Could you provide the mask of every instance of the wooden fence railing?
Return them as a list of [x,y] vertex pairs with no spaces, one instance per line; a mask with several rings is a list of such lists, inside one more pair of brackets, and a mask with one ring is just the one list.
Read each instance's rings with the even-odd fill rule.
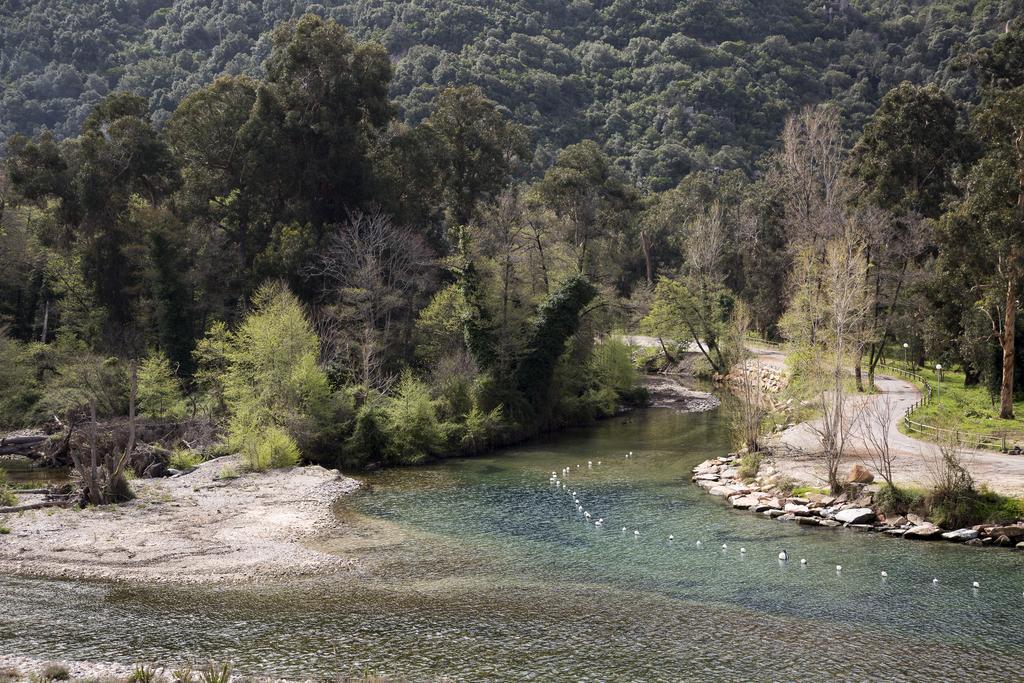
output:
[[924,386],[923,396],[907,410],[903,417],[903,422],[908,432],[917,433],[931,437],[937,441],[954,441],[973,448],[984,448],[1006,452],[1009,448],[1006,434],[980,434],[942,428],[912,420],[913,414],[920,408],[929,404],[932,397],[932,388],[928,380],[918,373],[896,366],[880,363],[878,366],[888,371],[918,382]]

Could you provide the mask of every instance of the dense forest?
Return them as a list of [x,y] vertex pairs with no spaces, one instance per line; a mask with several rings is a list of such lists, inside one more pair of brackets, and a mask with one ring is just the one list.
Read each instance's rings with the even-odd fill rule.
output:
[[[853,77],[867,67],[831,52],[900,25],[843,3],[822,13],[776,4],[759,30],[737,19],[755,11],[694,3],[657,12],[610,4],[596,21],[569,22],[569,14],[599,11],[582,3],[522,18],[540,34],[558,23],[602,31],[602,43],[581,41],[592,61],[564,62],[567,84],[587,73],[609,90],[583,88],[592,103],[531,94],[518,65],[493,76],[515,91],[496,92],[498,81],[460,86],[459,68],[409,71],[415,54],[439,40],[462,59],[479,49],[502,51],[499,37],[459,47],[473,17],[490,27],[512,23],[471,10],[416,20],[407,9],[399,30],[386,13],[323,18],[327,10],[282,22],[243,53],[260,64],[231,61],[215,79],[194,58],[256,30],[243,22],[222,33],[219,14],[192,31],[207,9],[153,10],[143,22],[151,56],[117,68],[99,61],[140,51],[126,28],[110,44],[62,48],[118,81],[75,99],[82,116],[45,120],[58,130],[9,135],[5,151],[0,232],[1,424],[7,428],[49,424],[70,456],[97,450],[96,421],[106,421],[108,451],[132,452],[137,419],[184,425],[188,450],[240,452],[253,469],[306,460],[353,467],[414,463],[443,454],[474,453],[550,429],[592,421],[644,400],[634,367],[643,361],[613,334],[638,329],[661,338],[667,359],[692,340],[701,350],[695,373],[722,377],[740,360],[748,331],[786,340],[815,362],[834,357],[833,379],[851,369],[860,390],[869,391],[884,351],[898,339],[915,355],[962,365],[969,383],[987,385],[1006,419],[1022,386],[1017,302],[1024,269],[1024,31],[1019,21],[990,32],[1005,5],[978,4],[968,13],[922,9],[907,16],[901,53],[936,70],[912,74],[860,51],[878,73]],[[620,41],[606,23],[658,35],[721,64],[698,78],[708,91],[679,90],[683,72],[655,85],[658,66],[627,68],[620,59],[641,40]],[[630,109],[644,120],[642,88],[681,100],[688,125],[621,134],[595,123],[591,107],[622,85]],[[760,30],[777,58],[840,59],[850,74],[805,64],[806,74],[826,73],[824,84],[792,89],[729,64],[748,59]],[[658,192],[624,157],[640,160],[649,135],[673,146]],[[121,496],[126,458],[119,456],[86,487],[95,501]],[[3,122],[13,134],[33,120],[8,107]],[[154,79],[124,91],[131,73],[147,63]],[[132,24],[141,18],[118,8],[94,17]],[[651,49],[675,69],[689,70],[690,58]],[[517,97],[558,112],[534,119]],[[766,68],[801,82],[799,71],[777,65]],[[66,34],[74,42],[97,35],[78,27]],[[748,86],[719,89],[743,71]],[[670,38],[684,28],[702,39]],[[261,23],[277,15],[251,10]],[[492,72],[465,66],[480,79]],[[371,24],[383,30],[361,40]]]
[[829,101],[839,106],[846,131],[859,131],[884,94],[903,81],[936,84],[957,100],[976,101],[980,94],[964,63],[1024,10],[1021,0],[942,2],[875,0],[748,0],[668,2],[502,0],[485,4],[447,0],[354,0],[316,4],[287,0],[198,2],[194,0],[13,1],[0,8],[0,112],[0,144],[16,132],[35,136],[47,128],[59,138],[77,136],[92,108],[111,92],[128,90],[144,97],[158,127],[166,123],[185,96],[225,73],[263,78],[274,26],[308,12],[338,21],[358,39],[380,42],[395,63],[389,92],[401,121],[416,125],[429,116],[439,95],[449,86],[476,85],[529,134],[531,148],[524,158],[536,173],[551,165],[561,148],[592,138],[614,164],[649,189],[668,190],[690,171],[719,168],[752,171],[756,161],[776,140],[786,115],[807,104]]

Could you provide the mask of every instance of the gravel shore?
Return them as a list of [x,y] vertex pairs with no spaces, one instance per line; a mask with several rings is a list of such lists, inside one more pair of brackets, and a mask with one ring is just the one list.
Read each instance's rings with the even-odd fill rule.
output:
[[341,531],[331,506],[338,498],[359,488],[360,482],[319,466],[298,467],[226,478],[221,475],[240,471],[236,456],[207,461],[190,473],[170,478],[133,481],[137,499],[123,505],[81,509],[50,508],[0,516],[0,523],[11,530],[0,538],[0,572],[41,577],[149,583],[237,583],[348,570],[352,561],[313,548],[317,543]]

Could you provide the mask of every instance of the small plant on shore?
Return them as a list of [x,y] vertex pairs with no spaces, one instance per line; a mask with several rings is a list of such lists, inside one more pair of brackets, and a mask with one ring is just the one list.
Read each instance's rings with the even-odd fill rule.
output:
[[172,468],[180,470],[191,470],[198,466],[203,460],[202,456],[199,452],[189,449],[176,449],[171,455],[169,459],[169,464]]
[[200,683],[230,683],[232,676],[230,663],[222,663],[218,664],[211,661],[207,666],[202,669],[199,674],[199,679]]
[[230,480],[239,478],[241,475],[237,468],[231,465],[226,465],[221,468],[216,478],[217,480]]
[[16,667],[0,667],[0,683],[12,683],[22,678],[21,672]]
[[58,663],[48,663],[44,665],[40,675],[41,679],[45,681],[62,681],[69,680],[70,676],[70,672],[65,665]]
[[128,678],[128,683],[155,683],[163,679],[158,675],[157,668],[141,664],[134,668]]
[[8,527],[4,525],[0,524],[0,535],[6,535],[10,533],[11,531],[12,530]]
[[194,675],[194,672],[191,666],[186,665],[171,672],[171,679],[172,683],[192,683]]
[[261,471],[298,465],[300,455],[298,447],[294,440],[284,429],[274,426],[263,429],[258,435],[248,437],[242,449],[243,462],[246,468],[253,471]]
[[0,507],[12,506],[17,504],[17,497],[11,489],[6,471],[0,467]]
[[755,479],[763,461],[763,454],[760,452],[748,452],[741,456],[737,470],[739,478],[744,481],[749,481]]
[[928,495],[927,502],[931,517],[935,524],[947,528],[958,528],[970,525],[977,521],[979,505],[979,495],[974,485],[974,481],[963,461],[962,445],[956,442],[951,442],[941,447],[939,457],[930,464],[933,487]]
[[916,509],[922,509],[925,496],[924,490],[887,484],[884,484],[876,495],[875,500],[876,507],[883,513],[887,515],[905,515]]

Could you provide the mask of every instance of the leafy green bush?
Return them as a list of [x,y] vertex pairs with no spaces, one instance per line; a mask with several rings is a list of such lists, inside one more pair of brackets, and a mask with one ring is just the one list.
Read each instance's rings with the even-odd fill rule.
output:
[[138,409],[140,414],[152,417],[179,418],[186,414],[186,407],[180,382],[172,369],[169,361],[163,353],[155,352],[140,363],[138,369]]
[[273,462],[290,463],[299,456],[298,443],[310,444],[331,419],[332,398],[326,375],[318,365],[319,342],[297,298],[281,284],[262,286],[254,297],[254,309],[232,336],[226,355],[229,364],[224,383],[225,398],[230,411],[228,444],[242,453],[249,467],[261,469]]
[[51,681],[64,681],[70,679],[70,673],[68,669],[65,665],[51,662],[44,665],[41,674],[42,680]]
[[24,344],[10,338],[6,334],[6,330],[0,327],[0,387],[4,387],[0,394],[0,428],[15,428],[25,426],[29,420],[31,409],[38,399],[40,394],[30,345]]
[[759,452],[748,452],[741,456],[737,470],[738,475],[740,479],[746,481],[753,480],[757,475],[760,469],[763,459],[763,454]]
[[610,337],[593,348],[589,365],[592,380],[597,384],[603,387],[609,387],[622,397],[632,391],[637,381],[637,371],[633,363],[631,350],[626,344],[616,337]]
[[6,471],[0,468],[0,506],[12,506],[17,504],[17,497],[11,489],[9,483]]
[[385,407],[389,439],[390,461],[400,464],[414,464],[440,452],[442,437],[436,411],[427,385],[408,372],[403,376],[394,396],[389,398]]
[[259,434],[248,436],[241,450],[243,461],[246,468],[253,471],[261,471],[294,466],[299,462],[300,454],[298,446],[288,433],[281,428],[274,426],[264,428]]
[[169,464],[172,468],[180,470],[190,470],[196,467],[203,461],[203,457],[199,452],[189,449],[176,449],[171,455],[169,459]]
[[885,483],[875,496],[875,504],[885,515],[905,515],[915,510],[922,510],[926,494],[922,489],[900,486],[890,486]]

